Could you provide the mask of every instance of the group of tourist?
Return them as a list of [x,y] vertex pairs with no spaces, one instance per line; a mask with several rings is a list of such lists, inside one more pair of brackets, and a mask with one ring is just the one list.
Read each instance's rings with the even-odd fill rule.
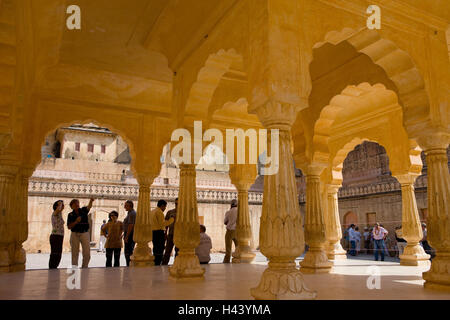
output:
[[378,223],[376,223],[374,227],[369,231],[368,227],[365,227],[363,234],[359,231],[359,227],[352,223],[349,228],[345,232],[345,238],[348,242],[350,246],[349,254],[356,257],[360,252],[368,254],[372,250],[374,251],[375,259],[377,262],[380,255],[383,262],[387,252],[387,248],[385,242],[388,232],[383,226]]
[[[349,254],[356,257],[360,252],[368,254],[373,251],[375,260],[378,261],[379,256],[381,257],[381,261],[384,261],[385,255],[389,254],[388,247],[388,242],[391,240],[387,237],[388,231],[383,226],[378,223],[376,223],[374,227],[369,230],[366,226],[364,229],[364,233],[362,235],[359,231],[359,227],[352,223],[349,228],[345,232],[345,238],[348,242],[349,246]],[[407,241],[403,238],[402,231],[402,226],[395,227],[395,236],[398,253],[398,258],[402,255],[407,245]],[[435,256],[434,251],[427,242],[427,233],[426,224],[422,222],[423,238],[420,242],[426,253],[430,254],[432,259]],[[363,250],[361,250],[361,243],[363,243]]]
[[[100,230],[99,252],[106,252],[106,267],[120,267],[120,254],[123,247],[127,267],[129,266],[135,245],[133,236],[136,217],[133,201],[129,200],[123,205],[127,215],[123,221],[119,221],[119,215],[117,211],[110,211],[108,221],[104,220]],[[164,215],[168,203],[164,200],[159,200],[155,209],[150,212],[150,220],[152,226],[154,265],[168,265],[174,246],[174,236],[175,222],[179,199],[175,199],[175,209],[170,210]],[[95,199],[90,199],[86,206],[80,207],[79,200],[73,199],[70,203],[71,212],[67,215],[67,228],[71,231],[70,242],[73,266],[78,266],[80,244],[82,249],[82,268],[87,268],[90,260],[90,228],[88,214]],[[62,214],[64,203],[61,199],[53,203],[53,211],[51,219],[52,227],[50,239],[51,252],[49,262],[49,269],[58,268],[62,256],[64,235],[64,221]],[[205,226],[200,225],[200,242],[195,251],[201,264],[209,264],[212,245],[211,238],[207,235]],[[175,257],[178,253],[178,248],[175,248]]]

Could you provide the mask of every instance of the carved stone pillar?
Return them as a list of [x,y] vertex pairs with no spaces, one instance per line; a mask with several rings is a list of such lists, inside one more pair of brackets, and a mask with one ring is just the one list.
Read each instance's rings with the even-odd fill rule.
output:
[[[298,203],[297,191],[291,149],[291,135],[290,128],[296,117],[296,110],[293,105],[285,104],[275,101],[270,101],[256,110],[259,118],[265,127],[272,130],[279,129],[279,137],[278,141],[271,137],[272,132],[268,132],[268,142],[269,146],[268,150],[272,150],[272,145],[278,142],[278,159],[274,157],[277,163],[273,164],[278,170],[264,176],[264,191],[262,213],[260,223],[260,250],[269,260],[268,267],[263,274],[258,287],[251,289],[251,295],[257,299],[312,299],[316,298],[316,293],[308,289],[305,285],[302,274],[296,266],[295,259],[304,252],[304,244],[303,225]],[[276,156],[271,152],[271,157]]]
[[409,266],[430,265],[430,256],[427,254],[419,243],[423,238],[423,234],[417,206],[414,188],[414,182],[417,176],[409,174],[395,176],[401,184],[402,196],[402,237],[407,241],[407,245],[403,253],[400,257],[400,264]]
[[203,279],[205,269],[200,267],[199,260],[195,253],[195,249],[198,245],[200,241],[200,229],[199,227],[196,188],[196,177],[195,164],[180,164],[180,179],[177,215],[175,225],[174,242],[179,251],[172,267],[169,267],[170,277],[177,279]]
[[231,165],[229,174],[233,184],[234,184],[238,191],[238,214],[236,228],[236,233],[238,244],[235,254],[232,261],[234,263],[250,263],[255,259],[255,254],[251,251],[250,244],[252,237],[248,200],[248,190],[254,182],[257,175],[256,165],[250,164],[240,164],[238,165]]
[[428,194],[427,240],[436,251],[436,256],[432,261],[430,271],[422,273],[425,280],[424,288],[429,288],[450,290],[450,178],[448,166],[447,147],[450,140],[449,135],[438,135],[430,136],[419,142],[425,150],[427,166]]
[[342,260],[347,259],[346,252],[342,247],[341,243],[342,233],[338,205],[338,193],[340,186],[338,185],[333,185],[329,184],[331,185],[327,185],[327,210],[325,215],[326,237],[327,243],[326,250],[328,259],[333,260]]
[[331,272],[332,264],[328,259],[325,249],[327,242],[320,188],[320,175],[323,170],[322,166],[309,165],[307,170],[306,185],[306,201],[305,224],[305,240],[309,247],[304,259],[300,264],[302,273],[322,273]]
[[15,191],[15,180],[17,172],[17,167],[4,165],[0,165],[0,272],[9,272],[14,259],[13,260],[14,246],[14,229],[12,223],[14,201]]
[[154,266],[154,257],[152,254],[148,244],[152,239],[152,227],[150,217],[150,187],[157,176],[159,172],[152,174],[138,174],[137,179],[139,183],[139,194],[136,221],[134,228],[133,238],[136,243],[136,247],[131,258],[131,265],[134,267],[139,267]]
[[14,205],[14,214],[12,217],[14,228],[14,245],[11,264],[10,271],[25,271],[26,255],[25,251],[23,248],[23,243],[28,239],[28,191],[29,179],[35,169],[27,167],[21,167],[16,177],[15,186],[16,191]]

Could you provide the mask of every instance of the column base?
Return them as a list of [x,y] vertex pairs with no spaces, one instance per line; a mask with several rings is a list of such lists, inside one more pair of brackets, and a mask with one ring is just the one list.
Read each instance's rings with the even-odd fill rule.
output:
[[148,245],[148,243],[137,243],[132,256],[130,257],[131,261],[130,262],[130,266],[135,267],[145,267],[154,266],[154,257],[151,253],[151,251]]
[[429,271],[423,273],[423,277],[425,281],[424,287],[428,289],[435,289],[439,290],[450,291],[450,253],[440,253],[438,251],[436,257],[431,261],[431,267]]
[[417,243],[415,244],[407,245],[404,250],[403,254],[401,255],[400,256],[400,265],[409,266],[430,266],[431,262],[429,259],[430,259],[430,255],[426,254],[423,248]]
[[347,251],[344,250],[340,242],[336,242],[338,243],[330,243],[327,249],[327,256],[329,260],[343,260],[347,259]]
[[306,273],[329,273],[332,269],[333,263],[329,261],[326,252],[321,248],[312,248],[310,247],[303,260],[300,264],[300,268],[301,272]]
[[11,262],[10,261],[10,257],[8,247],[10,246],[6,245],[2,245],[0,248],[0,273],[6,273],[10,271],[10,266]]
[[269,266],[263,273],[258,287],[254,288],[250,290],[252,296],[257,300],[311,300],[316,299],[317,293],[308,289],[305,284],[302,273],[297,269],[293,260],[289,262],[279,263],[269,262]]
[[170,278],[175,279],[203,279],[205,271],[205,269],[201,267],[198,258],[195,254],[193,250],[185,251],[183,252],[181,248],[175,260],[173,266],[169,267]]
[[10,266],[10,272],[18,272],[25,271],[26,267],[25,269],[25,264],[15,264]]
[[232,262],[233,263],[251,263],[254,259],[256,255],[256,254],[252,252],[249,246],[245,246],[238,246],[238,247],[233,255]]
[[25,271],[26,259],[26,253],[22,246],[22,244],[15,244],[10,247],[11,253],[11,260],[10,258],[11,263],[9,267],[9,271],[12,272],[18,272]]

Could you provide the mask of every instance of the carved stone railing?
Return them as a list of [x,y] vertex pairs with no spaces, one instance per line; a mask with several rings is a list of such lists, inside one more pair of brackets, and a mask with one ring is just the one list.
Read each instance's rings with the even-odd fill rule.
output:
[[[339,198],[347,198],[379,194],[395,192],[400,192],[401,188],[400,184],[397,180],[393,179],[393,181],[389,183],[375,184],[366,185],[362,186],[352,186],[344,187],[340,188],[338,195]],[[418,177],[415,184],[415,190],[425,189],[427,186],[427,176],[421,175],[423,176]],[[299,199],[300,203],[304,203],[306,200],[305,194],[300,192]]]
[[[196,180],[196,184],[198,188],[202,188],[221,189],[227,190],[231,189],[235,189],[234,185],[232,184],[230,180],[219,180],[205,179],[201,179],[197,178]],[[176,186],[179,185],[179,179],[177,178],[170,178],[168,182],[168,184],[172,186]]]
[[[139,185],[124,185],[102,184],[83,183],[44,181],[30,179],[29,186],[29,196],[47,196],[58,197],[81,198],[87,198],[91,197],[98,198],[127,200],[125,199],[138,200]],[[197,199],[199,202],[220,203],[229,203],[233,199],[237,199],[237,191],[211,190],[198,189],[197,192]],[[161,187],[152,185],[151,190],[151,198],[158,199],[174,200],[178,195],[178,187]],[[249,204],[262,204],[262,193],[253,192],[249,192]]]
[[122,174],[107,173],[95,172],[81,172],[69,171],[47,170],[36,170],[33,174],[32,178],[50,179],[67,180],[71,180],[86,181],[90,180],[102,182],[108,182],[121,181],[122,177]]

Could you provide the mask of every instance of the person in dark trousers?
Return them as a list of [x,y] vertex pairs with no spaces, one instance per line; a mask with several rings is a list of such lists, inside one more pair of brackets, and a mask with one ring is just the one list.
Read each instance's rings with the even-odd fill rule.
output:
[[420,242],[425,252],[431,256],[430,260],[432,260],[435,256],[436,255],[434,250],[430,245],[427,240],[427,227],[426,223],[422,223],[423,238]]
[[[165,233],[166,243],[163,260],[162,261],[162,265],[168,265],[170,258],[174,245],[174,232],[176,216],[178,204],[178,198],[176,198],[175,201],[175,208],[171,210],[168,211],[165,217],[165,220],[169,220],[171,218],[175,219],[173,223],[166,227]],[[175,257],[177,256],[178,252],[178,248],[175,247]]]
[[53,205],[53,212],[51,217],[52,229],[50,237],[50,244],[51,250],[49,262],[49,269],[54,269],[58,268],[61,259],[63,247],[64,233],[64,221],[62,215],[62,211],[64,208],[64,204],[62,200],[57,200]]
[[78,266],[79,248],[81,243],[83,256],[82,268],[87,268],[90,260],[90,246],[89,221],[88,214],[92,206],[94,199],[90,199],[89,203],[87,206],[80,208],[79,200],[74,199],[70,202],[70,206],[73,211],[68,215],[67,224],[68,228],[71,232],[70,242],[72,251],[72,266]]
[[238,210],[238,202],[235,198],[231,202],[231,209],[226,212],[224,220],[224,225],[226,225],[225,244],[226,249],[226,253],[224,257],[223,263],[230,263],[232,252],[232,243],[234,242],[235,246],[235,250],[238,246],[236,234],[236,229]]
[[127,200],[124,205],[124,209],[127,211],[127,215],[123,222],[123,227],[124,235],[123,233],[124,243],[124,253],[126,261],[126,265],[129,266],[130,264],[131,257],[133,254],[135,243],[133,239],[134,227],[136,220],[136,212],[134,209],[134,205],[131,200]]
[[395,228],[395,236],[397,244],[398,252],[398,257],[400,258],[401,255],[403,255],[404,249],[405,249],[407,245],[407,241],[404,239],[403,238],[402,232],[402,228],[403,227],[399,226]]
[[155,265],[161,265],[162,261],[165,244],[165,233],[164,235],[165,228],[174,222],[174,218],[173,217],[166,221],[164,217],[164,212],[167,206],[167,202],[164,200],[159,200],[157,204],[157,208],[151,211],[150,215],[150,219],[153,231],[153,240],[152,238],[153,245],[153,249],[154,261]]
[[112,267],[112,263],[113,255],[114,253],[114,267],[120,267],[120,256],[122,245],[123,222],[117,220],[119,215],[116,211],[112,211],[109,215],[111,221],[106,224],[102,227],[102,231],[103,231],[107,234],[105,246],[106,252],[106,267]]
[[379,223],[376,223],[373,229],[372,233],[374,241],[374,247],[375,251],[374,253],[375,257],[375,261],[378,261],[379,253],[380,251],[381,257],[381,261],[384,261],[385,253],[385,240],[387,236],[388,232],[387,230],[382,227]]

